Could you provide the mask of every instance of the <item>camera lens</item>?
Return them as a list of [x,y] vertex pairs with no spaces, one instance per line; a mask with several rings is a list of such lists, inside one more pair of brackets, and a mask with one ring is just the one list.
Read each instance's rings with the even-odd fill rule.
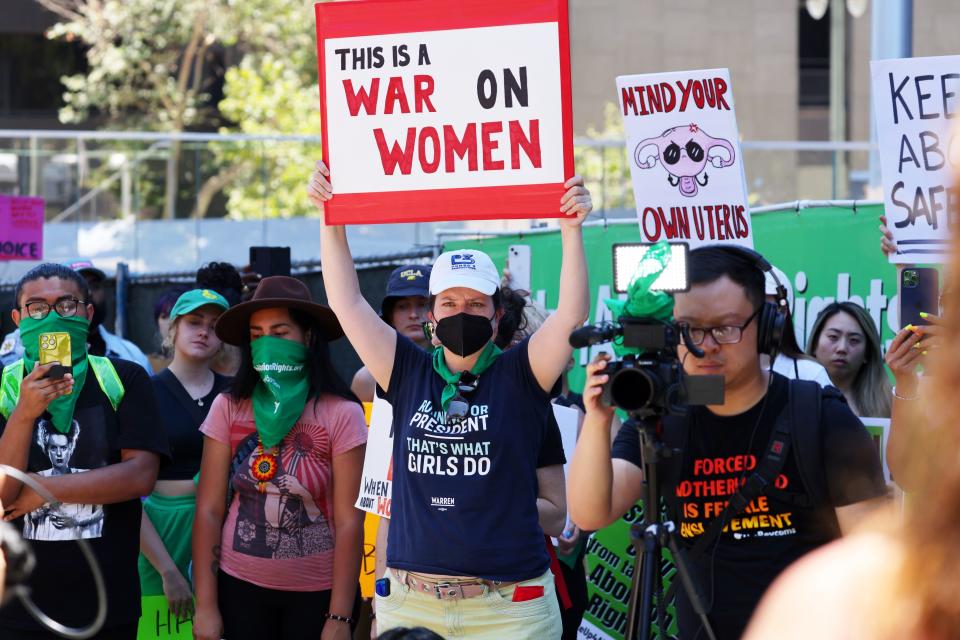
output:
[[616,406],[628,412],[640,410],[648,406],[655,397],[657,386],[656,382],[649,373],[640,368],[629,367],[616,372],[609,382],[610,388],[610,397]]

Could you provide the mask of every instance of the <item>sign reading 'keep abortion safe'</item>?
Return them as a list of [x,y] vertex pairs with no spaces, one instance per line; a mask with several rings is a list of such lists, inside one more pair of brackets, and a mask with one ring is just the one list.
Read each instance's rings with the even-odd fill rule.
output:
[[889,257],[892,263],[930,263],[946,261],[950,243],[950,231],[960,212],[960,194],[953,183],[953,177],[960,166],[960,152],[956,117],[960,108],[960,55],[871,61],[873,103],[877,126],[880,162],[883,183],[885,212],[897,244],[897,252]]

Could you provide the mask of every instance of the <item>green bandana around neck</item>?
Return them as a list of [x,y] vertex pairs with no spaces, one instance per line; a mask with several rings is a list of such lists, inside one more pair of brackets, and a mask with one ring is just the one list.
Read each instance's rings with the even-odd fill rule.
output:
[[[433,351],[433,367],[435,371],[446,383],[441,398],[442,409],[446,412],[449,402],[457,395],[457,386],[462,372],[454,373],[448,368],[444,356],[444,350],[441,345]],[[470,369],[470,373],[478,377],[487,369],[502,352],[491,340],[484,348],[475,365]]]
[[67,333],[70,337],[72,367],[70,371],[74,380],[73,388],[70,394],[58,397],[48,405],[47,411],[51,416],[53,425],[58,432],[65,433],[69,431],[73,417],[76,402],[83,388],[88,368],[87,351],[87,344],[89,328],[89,321],[83,316],[61,317],[54,309],[45,318],[38,320],[22,314],[19,326],[21,339],[24,349],[24,369],[26,373],[31,372],[39,359],[40,343],[40,335],[47,333]]
[[306,369],[308,349],[301,342],[270,336],[263,336],[250,343],[253,365],[261,380],[254,388],[252,402],[256,428],[264,449],[275,447],[289,432],[303,412],[309,391],[309,381]]

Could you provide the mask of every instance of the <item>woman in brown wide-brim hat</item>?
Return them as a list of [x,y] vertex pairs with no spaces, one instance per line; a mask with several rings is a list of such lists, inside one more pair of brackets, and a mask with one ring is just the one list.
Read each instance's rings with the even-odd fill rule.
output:
[[358,493],[367,433],[362,408],[331,365],[328,343],[344,334],[330,308],[314,302],[306,285],[292,277],[275,276],[262,279],[251,300],[222,313],[215,328],[220,340],[240,347],[241,363],[231,391],[217,397],[201,430],[205,436],[193,539],[194,574],[197,604],[193,631],[198,640],[292,639],[321,637],[347,640],[352,633],[362,546],[363,514],[352,506]]

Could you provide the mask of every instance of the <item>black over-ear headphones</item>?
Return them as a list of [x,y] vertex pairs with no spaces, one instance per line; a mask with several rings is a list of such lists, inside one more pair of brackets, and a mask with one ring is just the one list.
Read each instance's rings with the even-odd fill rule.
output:
[[764,276],[769,273],[776,284],[776,302],[764,301],[756,319],[758,328],[757,339],[757,348],[759,353],[769,355],[772,360],[776,358],[780,350],[784,329],[787,321],[788,305],[787,292],[785,286],[780,281],[769,262],[760,253],[747,248],[727,245],[722,248],[761,271]]

